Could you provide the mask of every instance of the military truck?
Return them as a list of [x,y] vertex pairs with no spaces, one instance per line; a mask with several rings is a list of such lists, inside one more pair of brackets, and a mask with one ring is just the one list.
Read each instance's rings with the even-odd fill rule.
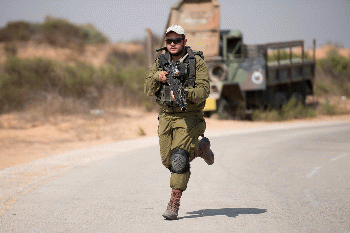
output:
[[[255,109],[268,107],[279,108],[291,98],[294,97],[299,101],[305,102],[306,96],[313,94],[313,84],[315,73],[315,39],[313,59],[305,59],[304,40],[250,45],[244,44],[242,31],[236,30],[220,30],[219,20],[220,16],[220,3],[216,0],[181,0],[172,6],[165,29],[174,24],[180,24],[185,30],[189,45],[195,50],[203,51],[208,68],[211,85],[211,91],[204,110],[208,116],[215,112],[226,118],[244,118]],[[281,59],[281,53],[288,54],[288,58]],[[275,56],[274,60],[270,59],[271,55]],[[299,56],[295,56],[296,52]]]

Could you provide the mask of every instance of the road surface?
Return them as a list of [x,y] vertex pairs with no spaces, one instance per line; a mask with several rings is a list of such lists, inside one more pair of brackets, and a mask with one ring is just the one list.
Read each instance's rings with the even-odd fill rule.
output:
[[281,123],[259,128],[208,132],[216,159],[214,165],[208,167],[202,159],[193,160],[191,167],[192,174],[188,187],[182,197],[178,221],[165,221],[162,216],[170,197],[169,172],[161,165],[156,137],[113,143],[70,152],[30,163],[9,168],[0,171],[1,194],[0,199],[0,232],[335,232],[350,233],[350,122],[307,122],[305,123]]

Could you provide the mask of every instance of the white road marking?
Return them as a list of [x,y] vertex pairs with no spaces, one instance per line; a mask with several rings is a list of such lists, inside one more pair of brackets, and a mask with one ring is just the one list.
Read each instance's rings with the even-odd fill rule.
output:
[[348,153],[345,153],[341,155],[333,158],[329,160],[333,162],[334,161],[339,159],[348,155]]
[[312,172],[307,175],[307,178],[310,178],[317,173],[317,171],[321,169],[323,167],[318,167],[314,168]]

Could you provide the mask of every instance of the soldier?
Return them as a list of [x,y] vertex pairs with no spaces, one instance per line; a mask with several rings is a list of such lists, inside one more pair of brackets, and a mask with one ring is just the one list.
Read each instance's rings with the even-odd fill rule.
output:
[[[168,73],[164,71],[160,62],[160,57],[157,58],[148,76],[145,81],[145,93],[149,96],[157,96],[156,101],[160,106],[158,133],[161,159],[163,165],[171,171],[170,186],[172,189],[170,201],[163,215],[165,219],[172,220],[177,219],[182,192],[186,190],[190,175],[190,163],[194,158],[199,157],[203,158],[208,165],[214,164],[214,155],[210,148],[210,140],[204,136],[206,125],[203,114],[203,109],[205,105],[205,100],[208,98],[210,90],[209,80],[207,67],[204,61],[202,52],[196,52],[186,45],[185,31],[180,25],[173,25],[167,29],[165,36],[166,38],[166,47],[162,48],[166,53],[159,55],[164,57],[170,62],[175,62],[181,71],[181,82],[184,86],[187,104],[186,111],[182,111],[176,102],[173,93],[167,88],[166,77]],[[166,96],[171,96],[170,101],[165,99]],[[203,137],[199,142],[199,136]]]

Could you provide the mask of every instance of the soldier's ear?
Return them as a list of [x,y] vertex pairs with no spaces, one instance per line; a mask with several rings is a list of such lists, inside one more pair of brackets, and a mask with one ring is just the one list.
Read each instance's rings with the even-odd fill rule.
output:
[[184,44],[185,46],[187,42],[187,38],[185,38],[184,40]]

